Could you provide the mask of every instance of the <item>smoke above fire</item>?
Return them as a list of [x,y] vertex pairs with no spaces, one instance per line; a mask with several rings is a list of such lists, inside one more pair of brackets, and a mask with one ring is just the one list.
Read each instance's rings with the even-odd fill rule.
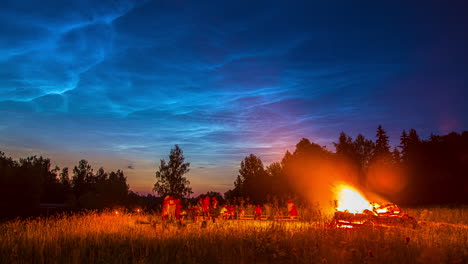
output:
[[338,190],[340,186],[346,185],[356,190],[369,202],[382,204],[388,202],[388,200],[372,192],[372,188],[362,175],[360,170],[347,161],[325,150],[316,148],[315,152],[304,154],[296,151],[291,158],[283,160],[284,168],[288,177],[288,181],[297,193],[309,201],[312,205],[318,207],[323,213],[332,213],[337,209],[339,196]]

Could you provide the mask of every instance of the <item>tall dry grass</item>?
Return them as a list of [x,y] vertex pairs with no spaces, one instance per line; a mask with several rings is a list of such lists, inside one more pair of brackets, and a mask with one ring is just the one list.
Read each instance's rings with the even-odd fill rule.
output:
[[[208,224],[206,228],[201,228],[201,223],[188,223],[185,227],[174,223],[162,223],[157,216],[104,213],[90,213],[44,219],[18,220],[10,221],[0,224],[0,263],[243,263],[468,263],[468,227],[462,223],[467,219],[456,219],[466,216],[466,211],[461,212],[444,209],[431,209],[431,220],[438,222],[438,215],[444,220],[448,217],[454,225],[437,224],[428,222],[416,229],[397,228],[344,230],[327,228],[322,222],[222,221]],[[445,214],[453,214],[451,218]]]
[[420,221],[441,223],[458,224],[468,225],[468,207],[443,207],[421,208],[413,208],[405,209],[405,212],[414,217]]

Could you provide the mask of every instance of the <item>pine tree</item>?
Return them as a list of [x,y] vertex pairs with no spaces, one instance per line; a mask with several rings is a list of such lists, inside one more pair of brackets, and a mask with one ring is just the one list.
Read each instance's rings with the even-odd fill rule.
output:
[[353,148],[355,153],[357,157],[357,161],[362,171],[366,171],[367,168],[373,152],[375,147],[375,145],[373,141],[365,138],[362,134],[359,134],[353,143]]
[[352,157],[354,153],[353,144],[352,138],[344,133],[345,132],[341,132],[340,134],[338,143],[333,143],[335,147],[336,151],[337,154],[342,155],[348,157]]
[[418,134],[417,133],[415,129],[410,129],[408,137],[408,144],[409,146],[413,146],[420,143],[420,139]]
[[380,124],[377,129],[376,138],[377,138],[374,151],[374,157],[384,156],[390,154],[389,138],[386,134],[386,132],[382,127]]

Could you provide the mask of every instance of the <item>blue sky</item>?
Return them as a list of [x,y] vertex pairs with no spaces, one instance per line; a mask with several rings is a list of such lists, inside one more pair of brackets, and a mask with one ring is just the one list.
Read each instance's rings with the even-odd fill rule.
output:
[[332,144],[342,130],[355,137],[359,132],[372,139],[379,123],[387,130],[395,146],[402,129],[414,128],[423,136],[466,130],[468,126],[467,85],[468,8],[463,1],[438,2],[424,1],[191,1],[7,1],[0,2],[0,149],[13,157],[44,155],[60,166],[73,166],[82,158],[88,159],[96,169],[101,165],[107,170],[123,168],[132,189],[141,192],[150,192],[155,180],[154,175],[160,158],[166,158],[174,143],[181,146],[192,168],[189,178],[196,193],[212,190],[223,192],[232,187],[241,159],[251,153],[260,156],[265,164],[278,160],[304,136],[333,150]]

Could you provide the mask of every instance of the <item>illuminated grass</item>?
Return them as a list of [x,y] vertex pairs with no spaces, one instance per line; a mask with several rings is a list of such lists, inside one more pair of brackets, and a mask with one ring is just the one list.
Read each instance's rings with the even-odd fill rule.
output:
[[[139,215],[114,214],[110,213],[91,213],[47,219],[20,221],[11,221],[0,224],[0,263],[133,263],[419,263],[466,263],[468,259],[468,226],[460,223],[467,220],[452,220],[458,225],[451,225],[428,223],[417,229],[395,228],[383,229],[340,230],[327,228],[319,222],[219,221],[214,224],[209,222],[206,228],[201,228],[201,223],[189,223],[185,226],[180,226],[174,223],[165,224],[160,222],[158,217]],[[466,208],[461,214],[454,208],[454,217],[466,216]],[[448,209],[432,209],[432,211],[442,210],[444,216],[453,212]],[[434,212],[432,217],[436,218],[438,212]]]

